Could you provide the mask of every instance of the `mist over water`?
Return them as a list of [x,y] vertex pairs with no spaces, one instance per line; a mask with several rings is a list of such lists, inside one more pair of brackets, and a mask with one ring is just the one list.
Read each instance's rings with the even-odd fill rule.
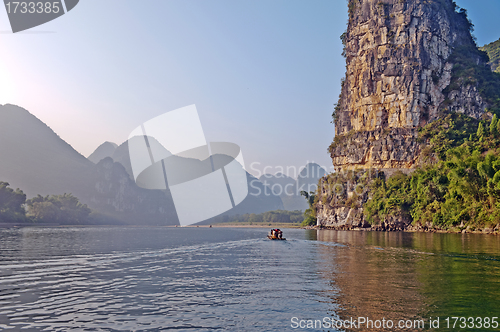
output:
[[83,330],[106,331],[155,331],[175,329],[182,331],[241,330],[270,331],[291,330],[291,318],[308,319],[367,317],[374,319],[405,319],[452,316],[495,316],[499,303],[500,241],[498,237],[468,235],[285,230],[286,241],[270,241],[265,238],[268,229],[220,228],[28,228],[0,230],[0,330],[25,331],[54,331]]

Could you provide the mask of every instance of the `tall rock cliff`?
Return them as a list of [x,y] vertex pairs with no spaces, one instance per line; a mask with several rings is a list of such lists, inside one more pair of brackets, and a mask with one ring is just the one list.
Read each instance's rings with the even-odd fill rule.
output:
[[[463,123],[478,123],[473,119],[489,119],[494,114],[500,115],[500,76],[490,70],[488,54],[479,50],[472,35],[473,25],[468,19],[465,9],[458,8],[452,0],[348,0],[349,18],[347,30],[341,37],[346,61],[346,75],[342,82],[341,93],[333,115],[335,126],[335,138],[329,149],[336,172],[321,179],[316,197],[315,211],[318,225],[337,228],[376,227],[383,229],[406,229],[413,221],[407,210],[395,210],[380,221],[380,225],[370,225],[365,218],[365,204],[373,198],[371,190],[373,184],[383,182],[391,175],[397,180],[416,167],[425,163],[437,161],[440,157],[433,149],[433,133],[442,138],[449,125],[446,119],[461,118],[453,126]],[[460,137],[460,141],[468,139],[470,128],[462,127],[460,133],[468,137]]]
[[418,163],[420,147],[417,141],[417,129],[447,113],[458,112],[477,118],[484,116],[488,102],[480,92],[478,82],[462,75],[464,57],[474,66],[485,67],[488,59],[485,53],[478,51],[471,33],[472,25],[467,19],[466,10],[458,9],[453,0],[349,0],[349,19],[347,31],[342,36],[346,61],[346,76],[342,83],[341,94],[334,114],[335,138],[329,150],[336,170],[357,168],[402,169],[414,168]]

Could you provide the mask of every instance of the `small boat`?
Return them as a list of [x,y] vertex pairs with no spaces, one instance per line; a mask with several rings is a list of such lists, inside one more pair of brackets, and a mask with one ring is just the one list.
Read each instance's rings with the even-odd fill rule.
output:
[[286,240],[286,238],[280,238],[274,237],[268,234],[267,237],[271,240]]
[[283,238],[282,235],[282,231],[278,229],[272,229],[270,233],[267,235],[268,239],[273,240],[286,240],[286,238]]

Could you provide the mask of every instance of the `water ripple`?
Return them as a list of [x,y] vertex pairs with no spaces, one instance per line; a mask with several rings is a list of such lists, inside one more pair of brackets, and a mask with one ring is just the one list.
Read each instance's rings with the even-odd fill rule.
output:
[[[317,283],[316,277],[310,275],[314,247],[308,241],[290,241],[286,243],[277,243],[265,240],[258,238],[206,243],[179,245],[175,247],[147,250],[117,251],[85,254],[52,256],[44,259],[30,259],[24,256],[22,260],[7,259],[0,262],[0,329],[11,330],[63,331],[76,330],[117,331],[177,329],[181,331],[200,330],[233,330],[256,329],[264,331],[282,330],[289,325],[290,313],[300,312],[304,305],[326,309],[327,305],[317,301],[314,296],[322,286]],[[297,255],[310,255],[310,263],[296,260]]]

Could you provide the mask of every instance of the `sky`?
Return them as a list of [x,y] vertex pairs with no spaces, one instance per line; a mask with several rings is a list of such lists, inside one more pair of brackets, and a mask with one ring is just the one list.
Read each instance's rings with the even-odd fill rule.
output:
[[[82,0],[71,12],[55,20],[21,33],[11,34],[6,11],[0,9],[0,104],[15,104],[25,108],[48,125],[63,139],[86,157],[104,141],[122,144],[137,126],[161,114],[192,104],[196,105],[207,141],[225,141],[235,143],[241,147],[247,170],[256,175],[286,171],[293,177],[308,162],[316,162],[333,172],[327,149],[335,134],[331,116],[340,91],[340,80],[344,76],[345,62],[341,55],[342,47],[339,37],[347,26],[347,3],[343,0]],[[475,26],[475,35],[480,46],[500,38],[499,20],[500,0],[456,0],[459,6],[466,8]]]

